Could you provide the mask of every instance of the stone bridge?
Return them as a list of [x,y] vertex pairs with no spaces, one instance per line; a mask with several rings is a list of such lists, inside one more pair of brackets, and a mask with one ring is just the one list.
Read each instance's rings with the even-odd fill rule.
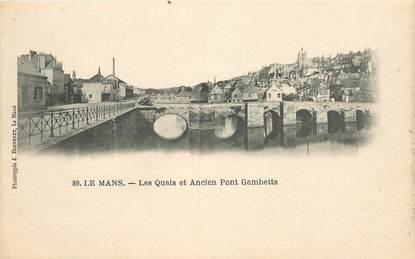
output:
[[153,107],[145,106],[137,107],[142,111],[148,122],[153,123],[160,117],[167,114],[173,114],[181,116],[187,123],[190,128],[196,125],[199,121],[208,121],[223,116],[234,115],[242,119],[246,122],[248,127],[264,126],[264,113],[271,112],[279,118],[282,125],[289,125],[296,124],[303,117],[308,115],[317,123],[328,123],[330,119],[329,113],[336,113],[346,122],[359,120],[359,114],[366,117],[375,117],[376,113],[376,107],[374,103],[333,102],[264,102],[262,103],[240,103],[210,104],[164,104]]
[[243,123],[237,124],[245,133],[245,147],[249,149],[263,146],[265,140],[270,134],[277,135],[283,145],[288,146],[293,146],[301,137],[308,136],[327,136],[328,133],[345,132],[353,132],[370,126],[376,114],[376,107],[374,103],[330,102],[265,102],[261,103],[245,103],[205,104],[166,104],[148,107],[144,106],[138,107],[143,116],[150,124],[154,124],[157,119],[168,114],[173,114],[182,117],[186,122],[188,129],[215,129],[215,124],[218,118],[222,117],[236,115]]
[[159,118],[163,116],[168,114],[172,114],[177,115],[181,117],[186,121],[188,128],[199,128],[202,124],[206,127],[209,122],[213,122],[220,117],[230,116],[234,115],[242,119],[242,120],[246,120],[246,108],[244,103],[240,103],[238,104],[164,104],[155,106],[142,106],[137,108],[141,111],[148,122],[153,123]]
[[134,146],[137,140],[146,142],[157,139],[154,127],[155,122],[163,116],[170,114],[179,115],[186,123],[187,132],[182,134],[192,142],[200,144],[205,141],[224,142],[228,143],[224,137],[215,137],[218,126],[225,127],[234,125],[222,124],[231,117],[238,117],[236,125],[238,134],[231,136],[237,142],[243,141],[246,150],[263,148],[266,142],[277,141],[283,146],[291,147],[301,143],[308,136],[327,137],[329,133],[346,133],[369,127],[371,120],[376,114],[376,106],[372,103],[315,102],[264,102],[262,103],[235,103],[213,104],[166,104],[154,106],[136,106],[125,112],[101,121],[82,130],[68,134],[50,144],[46,145],[42,150],[64,150],[68,151],[106,150],[116,148]]
[[345,121],[357,121],[357,114],[361,113],[368,117],[375,117],[376,113],[376,108],[374,103],[366,103],[344,102],[284,102],[283,111],[279,111],[285,115],[283,117],[284,121],[284,125],[295,124],[298,119],[298,112],[308,112],[315,119],[317,123],[328,123],[329,118],[328,117],[329,112],[335,112],[339,114],[343,117]]

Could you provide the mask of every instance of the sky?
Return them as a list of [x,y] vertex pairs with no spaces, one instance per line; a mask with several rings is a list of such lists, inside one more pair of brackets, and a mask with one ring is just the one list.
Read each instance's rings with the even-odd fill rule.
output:
[[7,43],[15,46],[16,56],[33,50],[51,53],[63,62],[64,70],[69,73],[75,70],[78,77],[88,78],[94,75],[100,65],[102,74],[106,75],[112,73],[112,57],[116,58],[116,75],[131,84],[145,88],[161,88],[182,85],[193,85],[204,81],[223,80],[258,70],[264,65],[274,63],[294,63],[300,46],[306,49],[308,57],[326,55],[353,50],[363,50],[366,46],[376,50],[376,45],[387,37],[387,28],[372,25],[382,19],[382,12],[386,10],[385,5],[377,9],[376,2],[335,3],[329,2],[324,3],[267,1],[174,1],[170,4],[163,0],[134,2],[128,1],[96,1],[80,3],[58,2],[53,3],[8,5],[8,16],[0,19],[15,36],[8,39]]

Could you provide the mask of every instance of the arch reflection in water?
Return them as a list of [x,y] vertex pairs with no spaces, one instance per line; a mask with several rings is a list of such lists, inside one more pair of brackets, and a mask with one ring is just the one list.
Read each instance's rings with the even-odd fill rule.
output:
[[281,119],[278,113],[274,112],[276,111],[269,110],[264,113],[264,136],[266,137],[270,137],[278,135],[279,131],[280,131],[282,126]]
[[177,115],[171,114],[166,114],[157,119],[154,123],[154,130],[158,136],[165,139],[172,140],[180,138],[183,135],[187,128],[187,124],[185,120],[181,117]]
[[238,119],[236,116],[230,115],[231,116],[226,116],[216,121],[215,136],[221,139],[226,139],[232,137],[236,132],[238,128]]
[[336,133],[341,130],[344,124],[341,114],[337,111],[330,111],[327,113],[328,125],[328,132],[331,133]]
[[305,109],[302,109],[296,112],[297,130],[297,136],[301,137],[305,137],[309,136],[312,132],[313,128],[313,116],[310,111]]
[[269,136],[274,130],[273,126],[273,116],[271,111],[267,111],[264,115],[264,133],[265,137]]

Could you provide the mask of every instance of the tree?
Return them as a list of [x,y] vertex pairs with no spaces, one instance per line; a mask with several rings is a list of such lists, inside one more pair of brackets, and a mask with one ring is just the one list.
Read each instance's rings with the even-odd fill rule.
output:
[[285,94],[283,94],[282,97],[283,101],[296,101],[300,98],[299,97],[297,94],[291,93],[287,95]]

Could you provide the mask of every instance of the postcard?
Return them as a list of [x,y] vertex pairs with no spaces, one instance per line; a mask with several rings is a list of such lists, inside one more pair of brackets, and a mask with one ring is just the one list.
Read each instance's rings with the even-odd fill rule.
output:
[[414,116],[414,1],[276,1],[243,0],[205,1],[189,0],[95,1],[21,1],[0,3],[0,77],[1,119],[0,258],[377,258],[415,258],[414,236],[413,120]]

